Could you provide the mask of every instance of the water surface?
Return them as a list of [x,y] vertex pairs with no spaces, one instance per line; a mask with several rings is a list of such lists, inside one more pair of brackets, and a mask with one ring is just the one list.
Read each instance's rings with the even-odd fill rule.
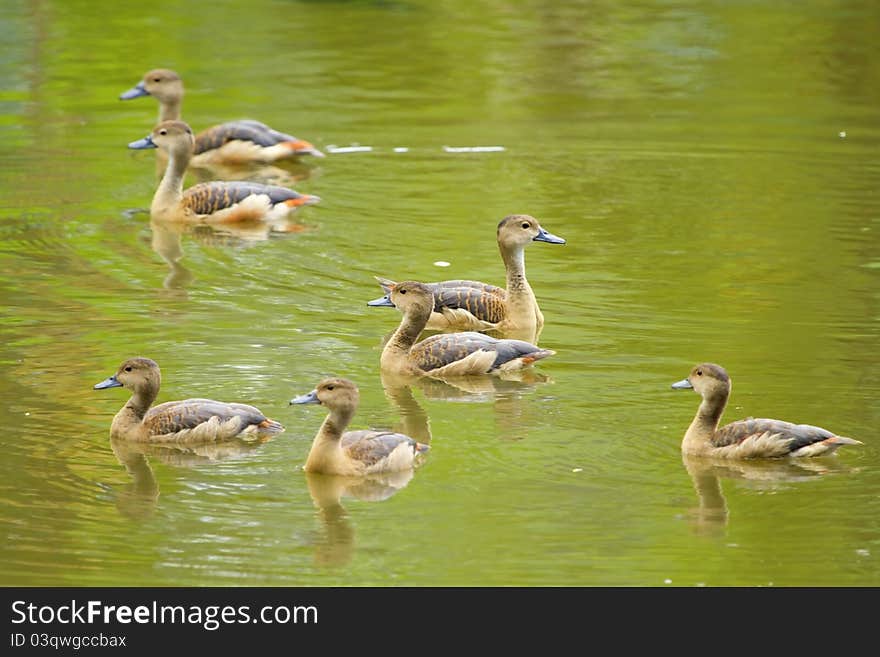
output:
[[[143,14],[118,4],[13,0],[0,8],[0,273],[4,417],[0,567],[5,585],[848,585],[880,585],[880,403],[880,200],[879,196],[880,9],[864,1],[788,3],[618,2],[288,2],[256,0],[238,9],[195,0],[184,15],[166,1]],[[479,380],[460,387],[434,382],[385,389],[378,372],[379,346],[400,318],[396,311],[365,306],[381,293],[373,278],[467,278],[503,284],[494,226],[510,213],[531,213],[566,246],[532,245],[526,253],[527,272],[547,320],[540,343],[558,352],[521,381]],[[299,212],[300,232],[174,230],[151,225],[147,209],[157,180],[153,154],[127,151],[126,144],[147,134],[158,112],[152,99],[117,100],[148,68],[174,67],[188,85],[183,114],[196,130],[230,118],[254,117],[332,151],[332,146],[372,146],[266,174],[324,200]],[[160,401],[196,396],[252,402],[288,429],[263,445],[174,451],[110,444],[109,421],[125,400],[124,391],[91,389],[134,354],[152,357],[164,370]],[[726,421],[752,415],[819,424],[866,443],[805,464],[712,464],[683,461],[678,446],[699,398],[668,388],[703,359],[723,363],[735,382]],[[300,469],[325,410],[287,405],[328,373],[351,377],[362,389],[355,426],[394,426],[431,441],[432,453],[415,476],[363,487],[308,476]],[[504,146],[497,152],[447,152],[464,146]],[[247,25],[247,34],[228,36],[229,25]]]

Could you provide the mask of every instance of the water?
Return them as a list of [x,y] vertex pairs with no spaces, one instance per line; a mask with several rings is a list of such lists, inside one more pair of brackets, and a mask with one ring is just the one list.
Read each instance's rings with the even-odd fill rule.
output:
[[[161,1],[148,12],[98,2],[6,2],[0,10],[0,167],[3,406],[1,582],[6,585],[856,585],[879,585],[880,397],[880,240],[877,6],[869,2],[750,3],[644,2],[480,3],[458,2],[327,3],[254,1],[236,10],[193,1],[185,16]],[[158,112],[151,98],[121,103],[116,98],[156,65],[176,69],[187,85],[183,116],[197,129],[232,118],[253,117],[323,147],[372,146],[268,173],[324,200],[297,215],[305,230],[293,234],[174,232],[151,226],[146,212],[157,180],[153,153],[130,152],[125,144],[147,134]],[[435,382],[385,390],[378,372],[379,346],[400,318],[396,311],[365,306],[381,293],[372,276],[434,280],[457,277],[504,283],[493,231],[507,213],[531,213],[566,246],[533,245],[526,253],[527,272],[547,321],[540,344],[558,351],[523,381],[476,380],[463,389]],[[196,396],[250,402],[285,424],[287,432],[260,446],[178,452],[110,444],[109,423],[127,396],[120,390],[92,391],[127,356],[152,356],[164,370],[160,401]],[[684,463],[678,446],[699,398],[668,388],[703,359],[723,363],[735,382],[725,421],[753,415],[819,424],[866,443],[805,465]],[[431,454],[416,475],[358,490],[300,469],[325,411],[287,405],[330,373],[358,382],[362,401],[354,426],[394,426],[431,441]],[[504,146],[504,151],[454,152],[480,146]]]

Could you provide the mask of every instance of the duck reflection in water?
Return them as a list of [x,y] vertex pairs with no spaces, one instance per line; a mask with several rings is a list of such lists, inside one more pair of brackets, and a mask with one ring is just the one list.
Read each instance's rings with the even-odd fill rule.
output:
[[844,465],[836,458],[826,456],[808,459],[773,459],[733,460],[725,458],[690,455],[684,452],[681,459],[691,479],[698,498],[698,506],[689,509],[688,516],[694,530],[698,535],[721,536],[725,533],[729,517],[729,511],[721,483],[722,479],[738,480],[753,488],[763,491],[777,490],[789,484],[800,484],[826,475],[852,472],[851,468]]
[[308,231],[311,227],[288,219],[281,222],[272,223],[258,222],[243,222],[219,226],[207,225],[199,225],[150,220],[150,242],[152,249],[168,264],[169,272],[163,282],[163,288],[171,292],[185,291],[195,278],[194,274],[182,264],[184,253],[182,239],[184,235],[201,245],[226,247],[236,249],[249,248],[257,244],[286,235]]
[[[368,501],[385,500],[407,485],[429,448],[428,444],[415,439],[412,434],[380,429],[365,429],[346,431],[359,405],[359,389],[352,381],[339,377],[329,377],[320,381],[311,392],[298,396],[290,401],[291,405],[321,405],[327,409],[328,414],[314,438],[303,469],[306,475],[311,497],[318,510],[325,531],[316,545],[316,561],[325,565],[346,563],[351,557],[354,547],[354,530],[340,499],[345,495]],[[425,424],[423,433],[428,429],[425,415]]]
[[345,497],[367,502],[380,502],[388,499],[408,485],[414,474],[413,470],[401,471],[361,476],[332,475],[310,472],[304,472],[311,498],[317,510],[321,525],[321,530],[315,541],[315,563],[320,566],[341,566],[350,562],[355,552],[355,528],[342,501]]
[[272,437],[263,436],[256,440],[237,440],[218,443],[185,445],[181,444],[159,444],[136,442],[114,437],[110,439],[111,448],[115,456],[131,478],[131,482],[122,488],[108,488],[113,495],[117,509],[122,515],[134,520],[142,520],[151,517],[157,508],[160,493],[157,479],[150,463],[150,459],[172,467],[190,468],[213,463],[226,459],[243,457],[252,453]]
[[496,433],[505,440],[522,440],[532,431],[539,418],[534,417],[528,412],[532,405],[523,403],[523,395],[536,391],[542,385],[552,383],[552,378],[531,368],[495,375],[455,377],[447,379],[401,375],[382,371],[380,377],[386,396],[399,410],[403,424],[401,430],[423,442],[430,441],[430,430],[428,416],[413,395],[413,388],[418,388],[426,399],[468,403],[491,403],[496,425]]

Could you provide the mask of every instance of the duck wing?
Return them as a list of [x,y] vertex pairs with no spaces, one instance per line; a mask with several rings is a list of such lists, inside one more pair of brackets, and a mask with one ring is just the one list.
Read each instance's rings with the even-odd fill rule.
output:
[[501,321],[506,313],[505,290],[484,284],[468,285],[452,285],[462,281],[450,281],[431,286],[434,297],[434,312],[442,312],[444,308],[465,310],[475,317],[486,322],[496,323]]
[[[496,369],[503,369],[506,364],[516,361],[521,366],[553,354],[552,350],[546,350],[524,341],[509,339],[499,339],[477,332],[469,331],[434,335],[418,343],[411,348],[410,355],[422,370],[429,373],[455,375],[481,373],[487,373]],[[457,369],[459,364],[464,367]]]
[[429,446],[419,443],[405,434],[387,431],[367,430],[347,431],[341,439],[340,444],[350,457],[362,463],[369,468],[375,466],[390,456],[400,445],[407,445],[411,447],[413,456],[418,452],[427,451]]
[[246,404],[221,402],[209,399],[194,398],[184,400],[167,402],[151,408],[145,415],[143,422],[154,436],[177,433],[186,430],[192,430],[209,423],[215,418],[214,424],[228,425],[227,429],[234,435],[249,426],[265,423],[269,419],[256,408]]
[[780,420],[760,418],[749,418],[725,425],[717,430],[712,442],[717,447],[739,444],[749,440],[755,441],[760,440],[770,443],[776,443],[788,453],[794,452],[804,447],[836,437],[834,433],[819,427],[803,424],[796,424]]
[[296,201],[306,202],[309,197],[288,188],[244,181],[215,181],[195,185],[184,192],[182,202],[184,207],[199,215],[208,215],[231,207],[251,196],[266,195],[271,205],[287,202],[292,205],[297,205]]
[[194,154],[197,155],[207,151],[217,149],[231,141],[248,141],[262,147],[270,147],[280,143],[301,141],[294,136],[277,131],[258,121],[250,120],[238,120],[223,123],[210,127],[196,135]]

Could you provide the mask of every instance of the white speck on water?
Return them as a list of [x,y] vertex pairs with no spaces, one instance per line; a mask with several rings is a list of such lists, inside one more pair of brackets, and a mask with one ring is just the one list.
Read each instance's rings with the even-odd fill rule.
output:
[[444,261],[440,260],[442,261],[435,261],[433,264],[438,267],[448,267],[452,264],[450,262]]
[[696,585],[698,587],[704,587],[706,586],[705,582],[697,582]]
[[506,151],[505,147],[501,146],[485,146],[463,147],[456,147],[444,146],[443,149],[445,152],[452,153],[484,152],[491,152]]
[[846,131],[840,131],[839,133],[839,137],[842,138],[846,138],[847,134]]
[[664,580],[664,584],[671,584],[672,582],[672,580],[668,578]]
[[856,554],[860,556],[865,557],[870,556],[870,551],[867,549],[861,548],[855,550]]
[[578,473],[583,471],[583,468],[575,468],[571,470],[574,473]]
[[736,543],[729,543],[725,546],[732,548],[737,548],[740,546]]
[[331,145],[326,148],[327,152],[334,154],[346,153],[363,152],[370,152],[374,149],[370,146],[363,146],[355,145],[343,147],[339,147]]
[[25,412],[25,416],[29,416],[32,414],[29,412]]
[[405,153],[409,151],[409,148],[405,147],[396,147],[392,150],[396,153]]

